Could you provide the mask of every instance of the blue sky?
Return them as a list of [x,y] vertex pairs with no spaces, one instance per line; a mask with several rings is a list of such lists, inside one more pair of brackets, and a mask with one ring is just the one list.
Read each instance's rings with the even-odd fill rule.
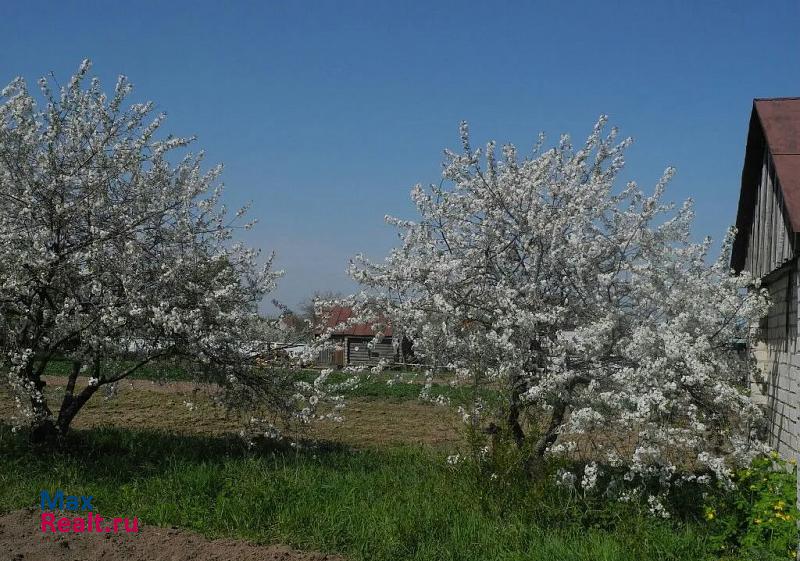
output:
[[252,199],[252,212],[261,222],[246,238],[249,243],[277,252],[277,263],[287,274],[275,296],[292,306],[315,290],[351,290],[345,270],[349,257],[358,252],[380,259],[397,238],[383,220],[385,214],[413,216],[407,193],[415,183],[439,182],[442,148],[458,146],[458,122],[469,120],[474,142],[513,142],[524,152],[541,130],[554,142],[563,131],[580,140],[602,112],[636,141],[628,154],[626,176],[649,188],[668,164],[679,170],[666,195],[672,200],[696,199],[696,234],[719,238],[734,220],[747,126],[752,97],[800,96],[800,4],[796,0],[759,3],[731,0],[694,2],[204,2],[66,2],[5,4],[0,19],[0,83],[22,74],[31,81],[51,71],[64,81],[86,56],[94,61],[94,71],[110,88],[119,72],[131,77],[138,99],[153,99],[169,116],[164,130],[181,135],[197,135],[211,162],[224,162],[228,201],[232,207]]

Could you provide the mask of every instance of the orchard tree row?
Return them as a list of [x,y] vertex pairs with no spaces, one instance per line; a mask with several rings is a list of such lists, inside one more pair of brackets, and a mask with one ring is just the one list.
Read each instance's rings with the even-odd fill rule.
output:
[[[434,372],[445,368],[474,391],[474,399],[460,412],[473,429],[492,426],[506,434],[521,451],[525,470],[535,477],[549,457],[591,448],[593,457],[579,472],[562,471],[562,481],[591,490],[601,483],[617,488],[620,498],[654,485],[662,491],[682,482],[730,481],[731,470],[767,450],[757,436],[762,416],[740,384],[748,367],[734,352],[733,342],[766,312],[767,296],[748,275],[733,275],[729,267],[730,235],[717,262],[709,264],[710,241],[691,242],[692,205],[672,206],[661,199],[673,170],[667,170],[650,195],[634,183],[617,185],[629,139],[620,140],[602,117],[586,141],[576,149],[566,136],[549,149],[541,136],[529,155],[521,156],[514,146],[475,148],[463,123],[460,152],[447,152],[442,183],[411,191],[419,216],[413,221],[390,218],[402,240],[384,261],[373,262],[359,256],[351,263],[351,274],[365,289],[348,299],[360,319],[378,319],[414,342],[414,353]],[[4,88],[0,102],[0,356],[5,379],[18,404],[18,424],[29,428],[34,442],[63,437],[83,405],[102,387],[115,384],[156,360],[184,361],[194,373],[224,389],[228,402],[286,419],[313,420],[324,402],[333,416],[343,405],[324,370],[312,384],[270,366],[264,352],[281,334],[258,316],[258,305],[280,278],[267,258],[235,241],[236,229],[249,227],[244,209],[231,215],[222,203],[221,167],[205,167],[202,152],[192,152],[192,139],[161,135],[163,115],[154,114],[153,103],[130,103],[131,84],[122,76],[109,94],[90,73],[88,60],[64,87],[42,78],[35,96],[21,78]],[[43,374],[56,356],[72,365],[63,399],[56,405],[45,396]],[[501,389],[501,405],[484,403],[481,389]]]

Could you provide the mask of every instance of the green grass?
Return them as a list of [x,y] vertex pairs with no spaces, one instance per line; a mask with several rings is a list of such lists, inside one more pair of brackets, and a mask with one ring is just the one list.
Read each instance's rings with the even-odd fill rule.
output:
[[61,488],[68,494],[93,494],[95,508],[106,516],[138,516],[144,524],[171,525],[193,529],[210,536],[242,537],[259,542],[282,542],[299,547],[341,553],[353,560],[637,560],[694,560],[715,558],[704,534],[703,522],[655,520],[629,507],[614,507],[602,513],[587,511],[553,487],[520,483],[508,492],[487,486],[491,484],[446,465],[442,457],[426,449],[406,448],[352,452],[332,446],[298,450],[277,447],[248,451],[235,440],[192,437],[110,429],[76,433],[71,439],[69,451],[31,451],[24,438],[0,424],[0,511],[36,505],[40,490]]
[[[397,382],[389,385],[385,378],[381,376],[368,379],[361,382],[354,388],[342,392],[349,397],[357,397],[398,402],[419,400],[423,385],[418,383]],[[454,387],[444,384],[432,384],[429,395],[432,400],[441,396],[451,400],[456,403],[463,403],[469,401],[471,394],[471,388],[463,387]],[[481,395],[486,399],[489,392],[481,389]]]

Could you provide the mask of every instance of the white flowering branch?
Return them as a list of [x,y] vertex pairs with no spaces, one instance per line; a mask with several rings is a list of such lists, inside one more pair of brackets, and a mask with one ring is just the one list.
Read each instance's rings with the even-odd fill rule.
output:
[[[89,77],[90,63],[86,60],[67,85],[54,90],[47,79],[40,80],[41,97],[35,99],[21,78],[2,90],[0,102],[0,297],[0,346],[2,363],[19,408],[19,423],[32,426],[35,439],[66,433],[75,414],[101,386],[111,387],[153,361],[168,359],[191,363],[190,370],[222,385],[243,405],[248,397],[287,411],[293,408],[294,381],[264,368],[259,360],[268,354],[273,335],[257,315],[258,305],[280,276],[258,252],[235,242],[232,236],[239,225],[246,208],[230,217],[221,201],[220,165],[203,171],[203,155],[189,152],[193,138],[157,137],[165,116],[153,114],[153,103],[128,103],[133,88],[123,75],[110,95],[103,92],[97,79]],[[43,376],[54,357],[71,362],[65,396],[56,415],[47,403]],[[90,374],[88,385],[77,391],[79,374]]]
[[[556,147],[545,151],[541,136],[531,157],[520,159],[514,146],[504,146],[498,158],[494,142],[482,150],[472,149],[466,124],[461,126],[462,153],[447,151],[442,184],[414,188],[411,195],[419,215],[416,222],[386,217],[400,232],[401,243],[381,263],[357,256],[350,272],[393,326],[413,339],[415,355],[430,364],[446,365],[461,382],[493,391],[500,387],[504,396],[503,425],[519,446],[531,451],[529,469],[533,470],[548,453],[582,454],[625,470],[630,483],[659,479],[666,484],[684,467],[704,468],[726,481],[731,469],[764,449],[756,434],[762,417],[741,385],[750,366],[734,351],[735,340],[746,336],[747,327],[765,313],[767,299],[751,277],[733,275],[729,268],[730,235],[725,239],[720,260],[708,265],[709,241],[691,242],[692,202],[677,208],[661,199],[674,170],[668,169],[649,196],[632,181],[620,189],[615,187],[630,139],[618,141],[616,128],[605,134],[606,119],[602,117],[583,146],[576,150],[565,135]],[[603,468],[593,464],[584,479],[594,484]]]

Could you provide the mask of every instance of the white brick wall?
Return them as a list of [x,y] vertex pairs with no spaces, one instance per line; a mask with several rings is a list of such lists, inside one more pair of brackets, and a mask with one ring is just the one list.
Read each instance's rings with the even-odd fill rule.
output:
[[798,436],[798,388],[800,377],[800,346],[797,341],[798,309],[797,273],[788,266],[784,273],[763,286],[769,290],[772,303],[769,313],[755,330],[752,351],[763,376],[763,381],[752,383],[754,399],[765,406],[770,422],[770,442],[785,458],[796,458],[800,447]]

